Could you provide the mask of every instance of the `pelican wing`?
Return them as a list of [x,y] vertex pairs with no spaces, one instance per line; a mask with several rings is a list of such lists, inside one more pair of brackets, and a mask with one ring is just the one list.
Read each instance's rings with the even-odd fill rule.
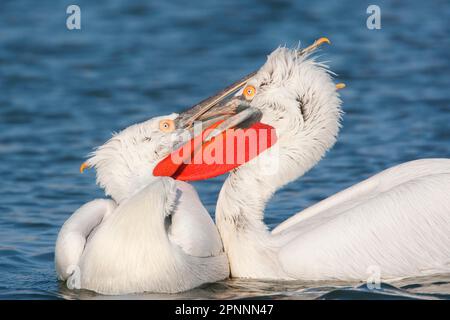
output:
[[[186,254],[180,247],[173,244],[167,232],[171,229],[173,211],[177,208],[178,194],[175,180],[163,177],[157,179],[120,204],[112,214],[100,224],[88,241],[80,262],[81,274],[81,287],[105,294],[122,294],[134,292],[178,292],[190,289],[207,282],[219,281],[228,275],[228,266],[225,254],[215,257],[201,258]],[[189,229],[192,235],[200,231],[196,229]]]
[[220,236],[216,227],[211,217],[202,204],[193,186],[181,181],[176,181],[178,195],[175,208],[171,218],[171,223],[169,231],[169,236],[170,240],[182,248],[184,252],[190,255],[198,257],[203,257],[216,256],[223,253],[223,248]]
[[61,280],[65,280],[74,272],[74,268],[78,266],[79,260],[84,250],[86,242],[93,231],[102,221],[107,216],[116,208],[116,204],[113,200],[103,199],[97,199],[87,203],[74,212],[70,218],[65,222],[60,231],[56,242],[55,253],[55,258],[56,268],[58,276]]
[[280,264],[291,277],[314,279],[337,278],[346,279],[351,278],[366,279],[371,271],[378,269],[382,277],[393,278],[406,274],[426,274],[433,271],[450,271],[450,159],[429,159],[409,162],[386,170],[303,211],[289,219],[273,230],[273,234],[279,238],[282,247],[279,253]]

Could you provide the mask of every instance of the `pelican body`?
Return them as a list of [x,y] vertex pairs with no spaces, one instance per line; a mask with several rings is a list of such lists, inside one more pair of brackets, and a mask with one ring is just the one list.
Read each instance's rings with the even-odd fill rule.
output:
[[103,294],[122,294],[147,291],[152,292],[174,293],[191,289],[205,283],[219,281],[229,276],[229,265],[217,230],[210,216],[202,204],[194,188],[186,182],[175,180],[169,177],[158,177],[151,174],[155,164],[173,150],[173,135],[176,135],[177,113],[169,116],[156,118],[132,126],[119,133],[102,146],[97,149],[83,167],[94,167],[97,172],[97,182],[112,199],[97,199],[86,204],[76,211],[64,224],[58,236],[55,251],[55,260],[58,277],[76,288],[88,289]]
[[[229,258],[232,277],[271,279],[337,280],[366,280],[375,269],[385,281],[398,278],[450,272],[450,159],[428,159],[413,161],[391,168],[314,205],[294,215],[270,231],[263,222],[265,206],[276,190],[300,177],[314,166],[334,144],[340,127],[341,103],[337,89],[326,66],[309,57],[309,53],[298,54],[297,50],[279,48],[269,56],[265,65],[252,77],[247,80],[245,88],[234,97],[263,114],[261,121],[274,127],[278,137],[278,152],[272,153],[265,152],[258,156],[260,161],[251,161],[231,172],[220,193],[216,211],[216,222]],[[278,171],[265,173],[261,163],[278,162]]]

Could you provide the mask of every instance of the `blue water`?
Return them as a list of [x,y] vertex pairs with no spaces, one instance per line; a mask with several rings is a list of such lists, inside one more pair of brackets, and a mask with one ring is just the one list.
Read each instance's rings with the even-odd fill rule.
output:
[[[303,178],[279,191],[268,206],[266,222],[272,226],[304,208],[383,169],[412,159],[430,157],[450,157],[450,22],[450,1],[295,1],[174,1],[170,3],[153,1],[16,1],[2,0],[0,7],[0,298],[71,298],[105,298],[87,291],[71,291],[56,280],[53,262],[55,241],[60,225],[83,203],[102,196],[102,192],[95,184],[93,171],[80,176],[78,169],[85,156],[109,137],[111,132],[154,116],[182,110],[262,65],[266,55],[279,45],[297,46],[299,40],[308,45],[321,36],[330,37],[333,46],[325,46],[320,53],[347,86],[342,92],[345,115],[339,142],[321,163]],[[206,286],[178,295],[137,295],[130,298],[231,298],[258,297],[282,299],[409,298],[450,298],[450,275],[439,275],[430,278],[410,279],[384,286],[379,290],[370,290],[358,283],[290,283],[230,280]],[[218,192],[224,178],[194,183],[207,209],[213,214]],[[382,30],[367,30],[366,25],[366,8],[370,3],[381,6]],[[65,25],[67,5],[74,3],[81,7],[81,30],[68,31]]]

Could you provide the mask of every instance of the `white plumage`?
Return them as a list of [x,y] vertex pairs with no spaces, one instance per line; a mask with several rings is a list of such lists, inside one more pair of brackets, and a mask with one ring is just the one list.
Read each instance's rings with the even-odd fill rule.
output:
[[172,150],[173,136],[160,131],[158,124],[161,119],[175,119],[177,115],[173,114],[166,117],[155,118],[140,124],[133,125],[115,136],[96,151],[87,163],[97,170],[97,183],[104,188],[107,195],[111,195],[112,200],[100,199],[89,202],[76,211],[64,224],[58,236],[55,252],[56,269],[60,279],[78,283],[79,288],[89,289],[104,294],[120,294],[149,291],[170,293],[184,291],[208,282],[214,282],[229,277],[229,267],[218,232],[211,218],[201,202],[194,188],[186,183],[166,177],[156,177],[152,175],[153,167]]
[[[301,176],[316,164],[335,143],[338,132],[341,113],[341,102],[334,83],[326,66],[305,55],[298,55],[297,51],[279,48],[268,57],[268,62],[246,83],[255,87],[257,92],[249,105],[262,111],[262,122],[273,126],[277,132],[276,152],[266,152],[231,173],[221,190],[216,211],[216,222],[229,258],[232,276],[267,279],[292,279],[321,280],[325,279],[366,280],[372,267],[377,267],[383,280],[434,273],[450,272],[450,159],[429,159],[410,162],[387,170],[331,197],[297,214],[270,231],[263,222],[264,210],[267,202],[276,190]],[[277,164],[279,169],[267,171],[266,163]]]

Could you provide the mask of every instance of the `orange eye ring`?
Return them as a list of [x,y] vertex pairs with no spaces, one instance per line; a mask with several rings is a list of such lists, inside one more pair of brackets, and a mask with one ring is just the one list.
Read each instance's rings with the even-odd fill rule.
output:
[[256,93],[256,89],[255,87],[251,85],[248,85],[244,88],[243,93],[243,94],[246,100],[250,100],[253,99],[253,98]]
[[167,133],[171,132],[175,130],[175,124],[173,120],[169,119],[164,119],[166,120],[161,120],[159,123],[159,128],[162,132],[166,132]]

